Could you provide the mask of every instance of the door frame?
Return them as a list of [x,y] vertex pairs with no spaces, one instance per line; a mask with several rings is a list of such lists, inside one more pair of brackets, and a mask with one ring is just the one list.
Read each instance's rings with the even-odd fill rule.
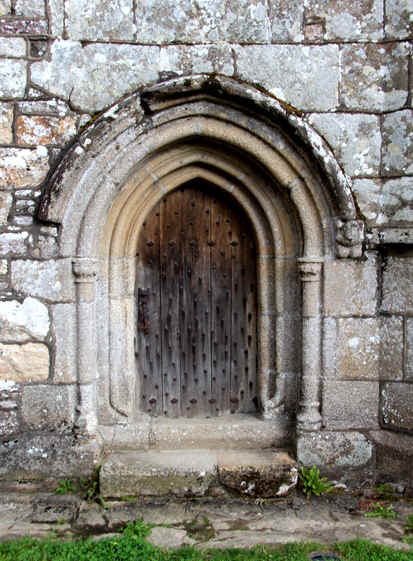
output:
[[[203,177],[234,196],[249,215],[258,239],[259,324],[260,342],[259,380],[264,418],[270,420],[286,415],[295,417],[297,400],[289,404],[284,382],[291,373],[300,389],[297,420],[297,431],[319,431],[321,426],[320,397],[322,335],[321,331],[323,262],[342,257],[358,258],[362,254],[363,232],[348,182],[327,144],[298,114],[269,95],[246,84],[219,76],[201,76],[179,79],[133,95],[98,118],[64,154],[64,158],[49,176],[39,211],[39,218],[60,225],[59,252],[60,267],[73,266],[73,278],[66,277],[73,295],[68,301],[67,337],[64,346],[66,353],[74,358],[73,382],[78,388],[76,424],[84,435],[96,435],[98,428],[105,440],[122,442],[124,427],[131,427],[129,441],[135,441],[140,430],[147,443],[150,429],[144,416],[136,418],[131,415],[131,390],[134,383],[133,334],[134,251],[142,220],[159,198],[185,181],[195,177]],[[186,150],[185,157],[177,159],[176,148]],[[345,240],[335,234],[346,227]]]

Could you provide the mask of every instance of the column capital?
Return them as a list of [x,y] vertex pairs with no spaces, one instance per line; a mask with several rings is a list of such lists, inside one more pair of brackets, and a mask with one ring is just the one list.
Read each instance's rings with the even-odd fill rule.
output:
[[319,258],[303,257],[298,259],[298,264],[300,276],[302,282],[316,282],[320,281],[323,262],[323,260]]
[[98,268],[98,260],[96,259],[85,257],[77,257],[72,260],[72,269],[75,276],[75,282],[81,283],[84,282],[94,282],[97,274]]

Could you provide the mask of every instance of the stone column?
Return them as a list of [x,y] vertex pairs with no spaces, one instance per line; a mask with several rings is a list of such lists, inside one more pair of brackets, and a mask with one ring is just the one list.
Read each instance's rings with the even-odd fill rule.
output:
[[97,261],[89,258],[74,258],[73,263],[73,272],[75,276],[77,303],[77,365],[79,392],[78,416],[76,423],[76,428],[79,434],[87,436],[95,434],[97,425],[96,382],[98,377],[97,372],[96,322],[95,311],[95,288],[97,269]]
[[299,260],[299,270],[302,288],[302,370],[299,409],[297,417],[297,432],[320,430],[322,421],[320,411],[319,390],[321,371],[321,281],[322,259],[302,258]]

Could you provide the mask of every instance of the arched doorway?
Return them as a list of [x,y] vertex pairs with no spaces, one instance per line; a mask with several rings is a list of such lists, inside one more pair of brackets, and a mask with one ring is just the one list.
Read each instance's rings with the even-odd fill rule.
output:
[[153,416],[178,417],[211,417],[234,413],[249,413],[257,411],[257,288],[256,245],[251,224],[245,213],[232,198],[207,182],[196,178],[168,194],[154,207],[143,223],[138,243],[135,293],[137,325],[137,373],[141,376],[138,400],[141,410]]
[[[323,374],[323,286],[326,268],[338,257],[361,255],[363,238],[349,184],[325,141],[302,118],[269,95],[248,85],[220,76],[197,76],[175,80],[132,95],[95,121],[69,149],[48,180],[38,216],[60,226],[58,258],[74,267],[65,353],[76,358],[76,380],[79,398],[75,422],[88,435],[99,434],[111,446],[147,447],[161,442],[169,446],[190,441],[192,446],[219,437],[221,445],[233,445],[240,431],[235,416],[193,420],[154,419],[136,404],[136,396],[140,396],[142,376],[137,374],[136,297],[137,250],[143,222],[164,197],[198,178],[226,193],[244,209],[256,238],[258,364],[257,375],[260,415],[253,433],[254,445],[264,448],[291,442],[294,432],[319,431],[322,424],[320,405],[320,384]],[[249,424],[245,434],[251,435],[251,415],[243,415]],[[191,429],[201,424],[210,428],[194,433]],[[169,432],[161,432],[166,424]]]

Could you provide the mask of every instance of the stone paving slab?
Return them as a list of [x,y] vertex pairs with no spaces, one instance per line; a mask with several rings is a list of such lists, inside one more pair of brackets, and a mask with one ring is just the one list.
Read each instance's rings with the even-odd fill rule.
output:
[[[406,497],[392,502],[398,515],[396,520],[364,517],[365,511],[359,509],[370,499],[368,490],[365,498],[347,493],[340,495],[329,495],[306,500],[301,495],[277,500],[259,500],[237,499],[221,501],[210,499],[173,500],[157,499],[138,501],[109,501],[104,509],[99,504],[80,501],[75,497],[49,495],[45,493],[34,495],[4,494],[0,496],[0,540],[12,539],[29,535],[35,537],[45,537],[51,534],[67,539],[83,536],[92,536],[95,540],[116,535],[126,523],[139,519],[154,525],[148,540],[160,547],[173,548],[183,545],[194,545],[200,548],[249,548],[261,543],[270,546],[292,542],[311,541],[326,543],[362,538],[367,538],[376,543],[398,548],[408,548],[402,541],[405,535],[404,524],[407,514],[413,514],[413,501]],[[75,505],[79,507],[77,511],[70,510],[73,520],[58,519],[58,514]],[[36,522],[40,511],[44,513],[40,519],[44,520],[48,511],[50,522]]]

